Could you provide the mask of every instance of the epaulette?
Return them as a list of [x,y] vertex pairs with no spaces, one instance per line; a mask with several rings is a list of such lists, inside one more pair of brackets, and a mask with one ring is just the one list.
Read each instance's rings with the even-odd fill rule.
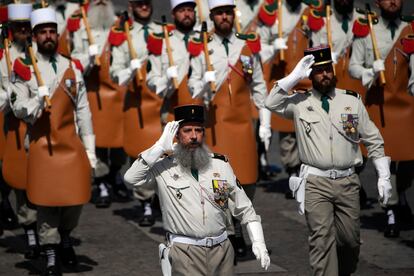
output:
[[124,43],[123,42],[127,40],[126,34],[125,34],[124,30],[120,29],[115,26],[111,28],[111,29],[108,36],[108,41],[111,46],[114,46],[117,47]]
[[31,66],[30,58],[24,59],[20,57],[18,58],[16,58],[13,64],[13,70],[15,74],[25,81],[29,81],[31,78],[31,71],[30,64]]
[[189,41],[187,47],[187,49],[189,53],[192,57],[196,57],[200,55],[204,50],[204,44],[201,39],[197,39],[196,37],[192,37]]
[[355,97],[359,99],[361,98],[360,94],[357,93],[357,92],[350,90],[346,90],[345,93],[346,95],[350,95]]
[[259,9],[258,16],[259,20],[265,25],[271,27],[269,26],[273,26],[277,18],[278,1],[274,0],[266,0],[261,6]]
[[[164,32],[160,32],[162,33],[150,33],[148,37],[147,46],[147,48],[150,54],[157,55],[161,55],[162,51],[164,36]],[[168,36],[172,36],[175,29],[175,26],[172,24],[167,24]]]
[[8,21],[8,9],[7,5],[1,6],[0,7],[0,23],[4,23]]
[[225,162],[228,162],[229,161],[227,156],[221,154],[215,153],[213,153],[212,156],[214,159],[219,159]]
[[316,9],[310,9],[310,11],[307,22],[308,26],[311,31],[316,32],[322,29],[325,24],[324,18],[326,15],[326,13],[327,12]]
[[250,33],[243,34],[241,33],[236,33],[236,37],[240,39],[245,40],[247,45],[254,54],[256,54],[260,52],[261,48],[261,44],[259,35],[256,34],[258,33],[252,32]]
[[307,5],[313,9],[318,10],[322,10],[324,6],[324,0],[302,0],[303,3]]
[[80,12],[80,10],[77,10],[68,18],[66,27],[68,31],[72,33],[78,31],[80,28],[81,20],[82,16]]
[[403,47],[403,51],[408,55],[410,55],[414,53],[414,35],[412,34],[410,34],[401,39],[400,43],[401,43]]
[[411,26],[412,30],[414,30],[414,15],[403,15],[400,17],[401,21],[409,23]]
[[74,63],[76,68],[82,73],[84,72],[84,69],[82,64],[79,59],[73,58],[71,58],[71,61]]
[[369,35],[370,31],[367,19],[363,18],[358,18],[358,19],[354,21],[352,31],[355,37],[363,38]]

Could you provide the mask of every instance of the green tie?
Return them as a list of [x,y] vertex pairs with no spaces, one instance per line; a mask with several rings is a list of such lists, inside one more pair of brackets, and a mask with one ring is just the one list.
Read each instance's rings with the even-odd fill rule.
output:
[[348,31],[349,17],[346,13],[344,16],[343,14],[342,27],[343,30],[346,34]]
[[229,53],[229,45],[228,47],[229,42],[228,38],[223,38],[222,43],[224,46],[226,51],[227,57]]
[[394,39],[395,34],[396,30],[398,27],[396,23],[394,22],[396,21],[391,21],[388,26],[390,30],[391,34],[391,38]]
[[147,25],[143,25],[144,35],[145,42],[149,41],[148,40],[149,34],[149,26],[146,24]]
[[193,169],[192,167],[191,172],[192,176],[198,181],[198,170],[197,169]]
[[185,42],[186,48],[187,48],[190,35],[189,33],[186,33],[183,38],[184,42]]
[[329,96],[325,95],[322,95],[321,98],[322,103],[322,107],[328,114],[329,112],[329,101],[328,103]]
[[55,56],[51,56],[49,60],[49,62],[50,62],[55,73],[57,73],[57,63],[56,65],[57,60],[56,60]]

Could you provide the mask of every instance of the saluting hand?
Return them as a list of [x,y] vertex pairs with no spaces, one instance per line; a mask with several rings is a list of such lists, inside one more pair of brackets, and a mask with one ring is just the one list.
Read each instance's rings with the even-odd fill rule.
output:
[[173,122],[168,122],[164,128],[162,135],[156,143],[156,145],[157,145],[163,149],[164,153],[168,152],[173,150],[173,144],[174,138],[178,130],[180,121],[171,121]]

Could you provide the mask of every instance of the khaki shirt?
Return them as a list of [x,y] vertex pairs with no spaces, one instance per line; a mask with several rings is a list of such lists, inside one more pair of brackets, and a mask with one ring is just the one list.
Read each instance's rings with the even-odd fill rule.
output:
[[66,1],[65,2],[65,8],[62,14],[60,10],[58,10],[56,6],[52,7],[56,10],[56,14],[58,25],[58,33],[60,34],[64,31],[66,27],[67,21],[75,11],[77,11],[80,7],[78,3],[74,3]]
[[[32,72],[31,79],[26,82],[17,77],[15,82],[11,84],[12,91],[15,95],[16,99],[12,106],[13,111],[16,117],[21,119],[33,125],[35,122],[41,115],[44,105],[43,99],[39,99],[38,95],[38,86],[34,72],[31,66]],[[75,72],[76,76],[76,83],[77,91],[76,98],[72,99],[75,106],[75,121],[80,136],[90,135],[93,134],[91,115],[87,98],[84,80],[80,71],[76,69],[75,64],[71,65]],[[54,71],[52,65],[49,61],[49,58],[39,53],[36,54],[38,68],[45,85],[49,88],[50,98],[53,99],[54,92],[62,80],[63,75],[70,65],[70,60],[58,54],[54,55],[57,61],[57,72]]]
[[[336,89],[327,96],[331,96],[329,101],[330,107],[329,115],[321,108],[321,93],[314,89],[304,94],[294,94],[290,96],[278,86],[274,86],[266,101],[266,107],[272,111],[286,118],[294,120],[298,143],[299,156],[302,162],[308,165],[316,167],[320,169],[346,169],[363,164],[359,143],[360,138],[368,151],[368,157],[376,159],[384,156],[384,142],[378,129],[370,119],[365,107],[359,96],[353,92],[347,93],[347,91],[340,89]],[[346,122],[350,122],[356,129],[355,133],[346,132],[344,129]]]
[[260,217],[256,215],[255,211],[250,201],[241,187],[237,185],[236,178],[229,163],[219,159],[212,158],[209,166],[198,173],[199,182],[193,177],[190,170],[180,166],[173,156],[163,158],[158,161],[150,168],[142,158],[138,158],[127,172],[124,177],[126,181],[137,186],[145,185],[154,188],[159,197],[163,219],[164,229],[169,232],[190,237],[201,238],[212,236],[217,236],[223,233],[230,224],[228,215],[226,213],[226,208],[222,208],[214,201],[213,180],[219,180],[227,185],[229,193],[228,198],[228,206],[233,216],[240,220],[243,224],[254,221],[260,221]]
[[[260,54],[263,64],[274,58],[278,51],[274,48],[273,44],[276,38],[278,38],[278,30],[277,19],[275,24],[270,27],[263,24],[259,24],[257,32],[260,36],[261,42],[261,49]],[[283,38],[287,39],[289,35],[293,32],[303,32],[303,30],[295,28],[298,23],[298,21],[302,19],[302,15],[307,7],[307,5],[303,3],[300,4],[298,8],[294,11],[287,7],[288,4],[284,1],[282,3],[282,14],[283,12],[282,20],[282,24]],[[286,50],[287,56],[289,52],[289,49]]]
[[[165,40],[163,42],[162,55],[149,55],[149,60],[151,64],[151,71],[147,75],[147,84],[151,91],[155,91],[159,95],[166,97],[171,96],[175,91],[172,80],[168,79],[166,71],[170,67]],[[190,66],[190,55],[184,40],[184,34],[177,30],[175,30],[169,38],[173,60],[178,69],[178,73],[177,82],[180,84],[184,78],[188,75]],[[195,32],[191,32],[188,42],[195,34]]]
[[[113,47],[112,52],[112,63],[110,68],[110,72],[111,76],[116,81],[119,73],[123,70],[129,68],[131,59],[130,55],[127,41],[125,41],[118,47]],[[133,46],[137,54],[138,58],[144,61],[148,59],[148,54],[147,45],[144,38],[144,32],[143,25],[135,21],[133,22],[133,28],[130,32],[131,37]],[[149,28],[148,29],[149,33],[158,33],[162,32],[162,26],[151,22],[148,24]],[[132,75],[129,77],[132,78]]]
[[[216,34],[212,34],[212,39],[208,44],[210,55],[210,60],[216,73],[216,86],[218,91],[222,85],[226,85],[227,78],[232,69],[229,65],[230,63],[233,67],[236,64],[240,57],[241,52],[247,41],[235,37],[235,33],[231,33],[229,37],[229,54],[227,55],[224,45],[222,44],[223,38]],[[192,72],[188,83],[190,91],[193,95],[205,90],[208,92],[204,94],[205,103],[213,100],[213,95],[210,90],[209,83],[205,83],[203,79],[206,71],[206,64],[204,54],[202,53],[199,55],[191,59],[191,66]],[[267,94],[267,89],[264,80],[259,55],[253,55],[253,70],[252,81],[250,84],[250,89],[255,105],[259,108],[264,107],[264,101]]]

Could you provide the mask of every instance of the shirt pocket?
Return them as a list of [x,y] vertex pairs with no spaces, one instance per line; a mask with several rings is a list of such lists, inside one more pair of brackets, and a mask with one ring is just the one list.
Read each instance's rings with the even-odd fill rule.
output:
[[299,118],[304,131],[306,134],[310,135],[310,134],[315,127],[319,122],[320,124],[321,118],[315,114],[311,114],[305,113],[304,114],[300,114]]
[[189,183],[184,182],[182,183],[174,183],[174,185],[169,185],[167,184],[168,189],[170,193],[174,194],[177,199],[181,199],[185,194],[185,193],[189,191],[190,186]]

